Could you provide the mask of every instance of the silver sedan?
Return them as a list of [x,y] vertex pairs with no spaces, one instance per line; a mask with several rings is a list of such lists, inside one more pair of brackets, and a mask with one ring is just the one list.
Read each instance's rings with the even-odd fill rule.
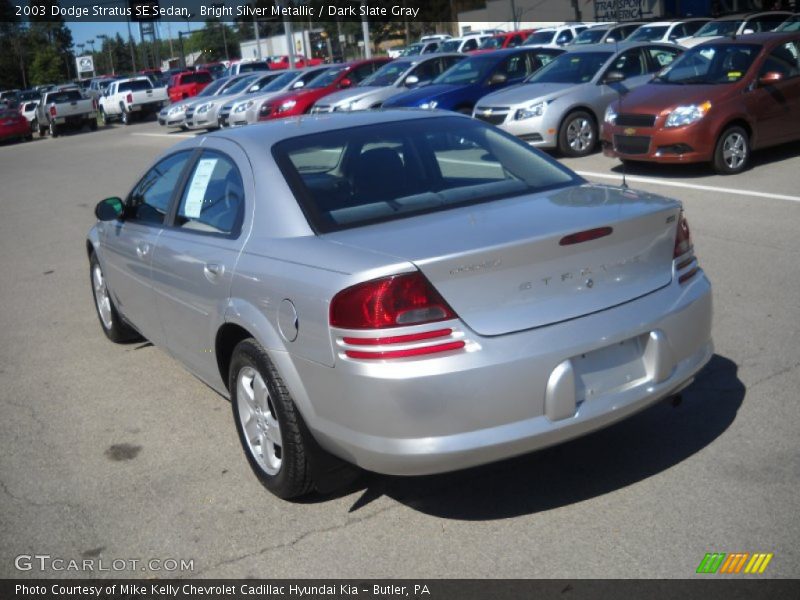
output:
[[116,343],[145,336],[230,401],[238,437],[253,471],[270,491],[285,498],[330,488],[361,468],[397,475],[440,473],[504,459],[573,438],[616,422],[686,387],[713,354],[711,285],[698,265],[682,206],[675,200],[622,188],[593,185],[521,141],[475,119],[438,111],[363,111],[296,118],[219,132],[182,142],[157,159],[125,197],[100,201],[86,244],[96,308],[104,334]]
[[218,115],[221,109],[226,103],[235,101],[247,96],[253,96],[257,94],[271,81],[280,76],[280,72],[260,72],[246,75],[222,94],[211,98],[201,99],[187,105],[184,124],[187,129],[202,129],[213,130],[219,128]]
[[678,46],[667,44],[628,44],[622,43],[570,47],[569,51],[561,55],[521,84],[489,94],[480,99],[473,112],[474,117],[494,124],[534,146],[546,148],[557,148],[566,156],[586,156],[594,150],[598,141],[598,129],[608,106],[631,89],[647,83],[655,73],[667,65],[683,51]]

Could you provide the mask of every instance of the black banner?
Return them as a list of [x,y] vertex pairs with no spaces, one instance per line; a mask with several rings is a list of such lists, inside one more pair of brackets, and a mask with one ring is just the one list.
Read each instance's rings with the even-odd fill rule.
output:
[[4,600],[32,599],[47,600],[182,600],[202,598],[215,600],[346,599],[380,600],[405,598],[421,600],[442,600],[452,598],[462,600],[507,600],[559,598],[563,600],[626,599],[670,600],[679,598],[683,600],[794,599],[800,597],[800,580],[775,580],[703,577],[689,580],[385,580],[87,580],[0,580],[0,597]]

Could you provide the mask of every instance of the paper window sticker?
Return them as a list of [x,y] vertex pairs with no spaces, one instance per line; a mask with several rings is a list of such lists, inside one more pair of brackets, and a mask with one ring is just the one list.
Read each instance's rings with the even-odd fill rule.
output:
[[190,218],[198,218],[201,214],[204,198],[213,172],[219,160],[215,158],[213,159],[201,159],[198,163],[192,178],[183,211],[183,216]]

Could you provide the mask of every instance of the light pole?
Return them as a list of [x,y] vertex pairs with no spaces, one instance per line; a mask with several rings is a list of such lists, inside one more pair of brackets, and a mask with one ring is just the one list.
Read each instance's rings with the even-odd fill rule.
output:
[[[260,61],[262,58],[262,51],[260,43],[260,35],[259,28],[257,20],[256,12],[254,9],[253,13],[253,17],[254,35],[257,47],[257,56]],[[253,6],[255,10],[256,4],[254,1]]]
[[[223,40],[225,52],[226,61],[230,61],[227,41],[226,30],[227,28],[223,20],[220,19],[219,23],[222,29]],[[211,6],[215,8],[221,8],[225,7],[225,3],[213,3]]]
[[372,55],[370,44],[370,40],[369,23],[367,19],[365,8],[366,8],[366,0],[361,0],[362,12],[362,34],[364,46],[365,56],[366,59],[370,59]]
[[111,73],[113,76],[115,73],[114,67],[110,40],[106,34],[98,34],[97,37],[102,40],[104,45],[107,45],[108,56]]

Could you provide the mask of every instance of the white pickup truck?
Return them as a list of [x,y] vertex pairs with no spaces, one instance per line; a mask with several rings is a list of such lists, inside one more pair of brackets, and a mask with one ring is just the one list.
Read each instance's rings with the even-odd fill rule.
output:
[[65,88],[44,92],[31,122],[32,129],[38,129],[39,135],[43,137],[48,131],[52,137],[58,136],[63,128],[73,126],[81,127],[87,124],[93,130],[97,129],[96,112],[96,105],[92,99],[84,97],[81,91],[76,88]]
[[118,80],[111,83],[99,99],[99,111],[101,121],[106,124],[113,119],[119,118],[123,124],[128,125],[134,115],[144,118],[149,115],[157,113],[165,105],[169,103],[166,87],[154,88],[149,78],[145,76]]

